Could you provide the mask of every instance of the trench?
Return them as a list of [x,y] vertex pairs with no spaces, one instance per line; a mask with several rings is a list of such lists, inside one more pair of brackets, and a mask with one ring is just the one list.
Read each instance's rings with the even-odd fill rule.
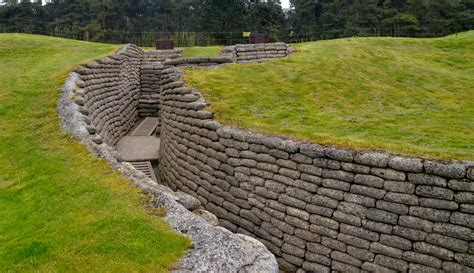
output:
[[76,100],[89,121],[88,130],[97,144],[104,143],[116,148],[123,160],[129,162],[151,178],[177,191],[181,191],[199,200],[200,205],[217,217],[219,225],[231,231],[256,238],[276,256],[281,270],[289,272],[435,272],[439,271],[460,272],[473,272],[474,264],[474,201],[474,163],[466,161],[442,162],[378,152],[348,150],[274,136],[268,136],[226,126],[213,120],[213,114],[207,110],[205,99],[199,90],[187,87],[181,79],[181,67],[202,67],[217,66],[232,62],[244,63],[287,56],[292,50],[285,44],[269,44],[254,46],[238,46],[226,48],[220,57],[182,59],[179,51],[154,51],[145,53],[131,44],[117,54],[90,64],[78,70],[82,80],[80,94],[84,98]]

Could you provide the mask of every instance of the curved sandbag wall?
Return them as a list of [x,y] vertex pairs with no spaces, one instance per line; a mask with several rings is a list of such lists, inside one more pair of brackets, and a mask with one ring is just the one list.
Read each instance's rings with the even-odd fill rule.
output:
[[[208,111],[205,99],[200,91],[186,86],[182,80],[180,67],[200,67],[221,65],[231,62],[259,61],[263,59],[288,56],[292,51],[290,47],[278,44],[265,46],[241,45],[225,49],[221,57],[211,58],[149,57],[132,45],[127,46],[133,54],[124,59],[133,64],[126,73],[132,74],[119,86],[125,93],[117,91],[117,86],[110,87],[113,91],[97,91],[96,105],[105,104],[118,105],[127,100],[126,106],[113,108],[116,113],[99,118],[105,107],[89,108],[87,95],[83,107],[78,110],[89,114],[88,137],[100,145],[100,139],[111,145],[130,130],[137,118],[151,116],[160,118],[159,176],[161,183],[176,191],[181,191],[198,201],[199,206],[217,216],[219,225],[231,231],[256,238],[276,256],[281,269],[290,272],[368,272],[435,272],[439,271],[460,272],[474,272],[474,163],[469,161],[442,162],[402,156],[382,152],[356,151],[291,140],[285,137],[269,136],[223,125],[213,120],[213,113]],[[80,79],[79,84],[85,86],[103,86],[99,84],[90,85],[92,80],[99,81],[99,71],[90,78],[79,68]],[[104,69],[85,66],[88,72]],[[123,115],[112,122],[99,122]],[[99,90],[109,90],[105,86]]]
[[133,45],[127,45],[120,50],[115,54],[105,58],[100,59],[85,65],[76,71],[80,74],[80,81],[76,84],[79,88],[75,90],[75,102],[81,106],[80,110],[84,115],[88,117],[88,124],[87,128],[90,133],[96,135],[95,140],[99,144],[103,141],[112,146],[116,144],[119,139],[127,134],[133,126],[137,120],[138,114],[138,101],[140,94],[140,70],[143,53],[141,49]]
[[[173,51],[166,54],[144,54],[141,49],[133,45],[127,45],[116,53],[108,57],[100,59],[85,65],[72,72],[62,89],[63,94],[58,104],[58,110],[61,116],[63,129],[78,138],[97,156],[105,159],[135,185],[151,196],[150,205],[156,207],[165,207],[167,211],[166,218],[176,232],[188,236],[193,242],[193,246],[182,258],[175,272],[278,272],[278,266],[275,257],[257,240],[241,234],[236,234],[217,226],[218,222],[217,218],[203,207],[198,200],[183,192],[174,192],[168,187],[158,184],[128,162],[122,162],[122,158],[113,147],[123,137],[127,135],[139,119],[148,116],[159,116],[160,94],[156,84],[164,84],[169,80],[161,81],[162,66],[158,63],[177,57],[178,52]],[[154,82],[145,93],[141,89],[149,78]],[[151,71],[151,77],[143,77],[142,71]]]
[[205,207],[219,218],[220,225],[232,231],[255,237],[277,256],[281,269],[292,272],[302,269],[309,272],[356,272],[363,271],[386,272],[396,271],[407,272],[473,272],[474,264],[474,169],[473,162],[460,162],[444,163],[383,153],[346,150],[304,142],[297,142],[278,137],[267,136],[225,126],[212,120],[212,113],[205,111],[205,100],[198,90],[181,86],[182,82],[175,82],[162,90],[163,98],[160,161],[160,175],[163,182],[174,190],[180,190],[198,198]]

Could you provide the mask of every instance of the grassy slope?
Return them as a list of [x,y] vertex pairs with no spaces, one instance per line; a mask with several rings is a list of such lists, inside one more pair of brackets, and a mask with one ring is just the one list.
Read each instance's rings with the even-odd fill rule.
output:
[[[210,46],[208,47],[184,47],[183,57],[185,58],[196,57],[204,57],[219,56],[223,48],[223,46]],[[155,48],[149,47],[143,47],[142,49],[146,51],[155,50]]]
[[80,63],[109,53],[114,50],[115,46],[28,35],[0,34],[0,271],[37,271],[41,272],[61,271],[96,272],[167,271],[190,245],[190,241],[173,233],[165,221],[158,217],[149,215],[142,205],[143,201],[137,189],[130,186],[128,181],[120,177],[105,161],[92,157],[84,146],[60,132],[58,116],[55,109],[59,94],[58,89],[65,79],[66,73]]
[[258,131],[289,135],[318,142],[356,148],[383,149],[406,154],[415,154],[430,157],[453,157],[463,159],[474,159],[474,31],[439,39],[356,38],[316,42],[295,45],[298,52],[290,58],[270,61],[266,63],[245,65],[230,65],[220,69],[204,69],[186,70],[186,81],[203,91],[220,121]]
[[222,46],[211,46],[207,47],[192,47],[184,48],[183,58],[184,57],[188,58],[191,57],[202,57],[215,56],[219,56],[223,48]]

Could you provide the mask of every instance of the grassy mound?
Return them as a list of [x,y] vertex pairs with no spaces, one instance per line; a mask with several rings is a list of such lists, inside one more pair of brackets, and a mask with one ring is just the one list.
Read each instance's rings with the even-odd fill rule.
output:
[[219,56],[223,48],[224,47],[218,46],[210,46],[208,47],[190,47],[184,48],[183,57],[187,58],[194,57],[206,57]]
[[120,177],[105,161],[92,157],[86,148],[60,131],[56,105],[60,94],[58,90],[70,70],[80,63],[111,53],[116,46],[29,35],[0,34],[0,271],[71,272],[129,272],[133,271],[158,272],[166,271],[174,265],[182,254],[191,244],[189,240],[174,233],[162,218],[150,215],[142,205],[143,201],[137,189],[130,186],[128,181]]
[[[184,51],[182,55],[183,58],[200,57],[210,57],[219,56],[221,52],[224,47],[222,46],[211,46],[207,47],[184,47],[182,48]],[[152,47],[143,47],[142,49],[146,51],[149,51],[156,50],[156,48]]]
[[187,69],[185,76],[188,83],[204,92],[218,120],[225,123],[268,133],[284,134],[321,143],[355,148],[382,149],[398,153],[420,155],[439,158],[452,157],[462,159],[474,159],[474,31],[437,39],[375,38],[354,38],[307,43],[295,45],[297,53],[286,59],[273,60],[265,63],[245,65],[230,65],[220,69]]

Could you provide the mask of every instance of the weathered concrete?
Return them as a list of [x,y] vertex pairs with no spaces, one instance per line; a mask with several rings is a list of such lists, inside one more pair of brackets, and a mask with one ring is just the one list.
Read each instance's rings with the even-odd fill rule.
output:
[[133,131],[129,134],[132,136],[150,136],[154,133],[158,126],[159,122],[159,118],[153,117],[147,117],[139,123],[137,127],[133,129]]
[[157,178],[153,169],[152,165],[150,161],[138,161],[134,162],[127,162],[129,163],[137,170],[142,172],[143,173],[148,177],[153,180],[153,181],[158,182]]
[[124,161],[130,162],[139,161],[153,161],[159,159],[159,155],[160,139],[154,136],[124,136],[117,144],[116,149],[119,153]]

